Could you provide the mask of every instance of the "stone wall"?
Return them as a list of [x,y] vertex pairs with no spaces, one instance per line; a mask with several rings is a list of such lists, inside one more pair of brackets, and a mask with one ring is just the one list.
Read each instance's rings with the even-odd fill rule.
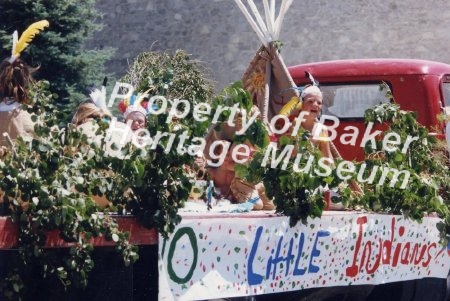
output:
[[[413,0],[294,0],[293,4],[286,15],[280,37],[283,43],[282,56],[288,66],[315,61],[350,58],[379,58],[383,57],[427,59],[450,63],[450,52],[446,50],[450,45],[450,1],[442,0],[425,1]],[[183,49],[192,55],[192,58],[204,62],[216,84],[217,90],[240,78],[261,43],[233,0],[97,0],[97,7],[104,15],[102,31],[95,34],[94,39],[85,47],[89,48],[113,47],[117,49],[115,56],[108,64],[108,69],[119,77],[125,73],[129,62],[140,52],[151,50],[170,50]]]

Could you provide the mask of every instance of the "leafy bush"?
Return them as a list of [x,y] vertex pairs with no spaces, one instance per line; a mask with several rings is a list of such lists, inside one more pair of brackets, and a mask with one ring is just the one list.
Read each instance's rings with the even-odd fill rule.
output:
[[[156,227],[163,236],[167,237],[182,219],[177,213],[179,208],[183,207],[191,189],[191,178],[186,174],[184,166],[193,164],[194,146],[200,144],[188,143],[205,136],[208,126],[208,122],[199,122],[193,118],[193,112],[194,106],[200,103],[210,103],[213,92],[211,83],[205,78],[204,71],[199,62],[191,61],[184,51],[179,50],[172,54],[165,52],[146,52],[139,55],[131,65],[126,75],[120,82],[130,83],[136,89],[135,93],[149,91],[149,98],[153,96],[164,96],[168,101],[168,107],[167,111],[157,115],[147,115],[147,129],[152,138],[159,132],[173,136],[173,141],[166,137],[145,148],[145,156],[135,155],[132,162],[128,161],[116,162],[113,168],[117,173],[125,175],[129,182],[132,193],[132,200],[118,199],[114,201],[117,206],[133,214],[147,227]],[[189,112],[184,118],[176,119],[169,117],[169,112],[172,102],[176,99],[187,100],[190,105]],[[129,176],[130,167],[138,172]],[[185,107],[180,105],[179,109],[184,111]],[[184,131],[187,139],[183,138]]]
[[[93,267],[91,238],[102,236],[115,242],[125,264],[129,265],[138,258],[135,247],[128,243],[128,234],[120,231],[116,222],[110,215],[101,213],[92,197],[112,186],[119,177],[105,176],[109,169],[109,162],[103,151],[95,145],[89,143],[86,135],[67,127],[61,128],[57,126],[59,113],[55,112],[53,97],[47,91],[48,83],[39,82],[32,92],[35,102],[34,106],[22,108],[37,113],[34,117],[36,137],[30,141],[26,141],[20,137],[16,140],[11,149],[0,161],[0,187],[2,194],[2,214],[9,214],[18,228],[18,249],[19,257],[2,283],[2,289],[5,296],[14,299],[16,295],[26,299],[34,294],[36,289],[34,277],[45,278],[57,278],[65,287],[74,284],[82,287],[86,286],[89,273]],[[68,253],[56,258],[49,249],[44,248],[50,231],[58,231],[61,239],[72,244]]]
[[[240,165],[236,167],[239,176],[247,180],[254,178],[259,178],[263,180],[266,189],[266,193],[269,198],[273,198],[276,205],[276,212],[289,216],[291,226],[295,226],[299,220],[306,224],[308,217],[320,217],[325,206],[323,188],[328,184],[330,189],[336,187],[339,182],[337,176],[322,176],[314,172],[315,169],[320,169],[317,164],[322,155],[319,151],[312,146],[309,139],[310,133],[301,129],[296,137],[292,137],[284,136],[280,138],[278,150],[271,150],[267,148],[262,148],[254,154],[250,164]],[[272,154],[277,158],[280,158],[285,148],[293,147],[292,157],[288,153],[284,155],[284,159],[277,165]],[[298,164],[295,164],[295,155],[302,154]],[[309,169],[306,171],[295,171],[294,166],[300,170]]]
[[[441,237],[444,241],[450,237],[450,173],[448,157],[446,155],[445,145],[434,136],[423,126],[418,123],[414,112],[401,111],[397,104],[388,103],[379,105],[366,111],[365,118],[366,122],[372,122],[386,128],[376,142],[376,148],[372,149],[367,144],[365,150],[366,154],[364,179],[368,177],[371,172],[378,166],[372,183],[364,183],[364,196],[358,201],[369,210],[376,212],[382,212],[394,214],[400,214],[418,221],[427,215],[436,213],[443,221],[438,227],[441,233]],[[396,180],[392,172],[387,173],[386,183],[379,185],[380,181],[386,168],[392,168],[402,171],[407,171],[410,175],[407,187],[401,188],[403,178]],[[383,148],[382,139],[391,133],[399,135],[401,142],[395,151],[390,152]],[[418,140],[412,142],[403,154],[402,150],[408,135],[412,137],[418,137]]]
[[[0,187],[2,194],[2,214],[11,216],[19,231],[18,249],[20,258],[11,264],[11,269],[1,285],[4,295],[11,299],[20,298],[28,299],[39,288],[33,278],[55,278],[65,286],[73,285],[83,287],[87,285],[88,276],[93,267],[91,238],[102,236],[115,243],[127,266],[138,259],[137,249],[128,242],[128,234],[120,231],[115,221],[109,213],[135,214],[144,225],[157,228],[163,236],[167,236],[181,219],[177,212],[187,198],[191,183],[182,166],[192,163],[193,159],[188,153],[180,154],[176,148],[165,150],[168,142],[161,140],[154,147],[142,150],[130,144],[123,146],[121,158],[109,156],[105,151],[103,138],[100,146],[95,144],[84,134],[64,123],[63,114],[55,104],[55,95],[48,91],[48,82],[39,81],[31,92],[35,104],[24,108],[34,115],[36,137],[30,143],[19,137],[0,162]],[[211,85],[204,79],[195,62],[191,62],[185,52],[179,51],[172,55],[165,53],[145,53],[137,59],[129,74],[135,76],[135,70],[143,71],[140,86],[151,85],[154,92],[167,97],[178,97],[190,100],[192,105],[202,102],[208,102],[212,93]],[[149,116],[148,129],[153,135],[158,131],[176,134],[174,145],[178,145],[181,131],[186,131],[190,136],[203,137],[208,125],[194,121],[191,110],[186,118],[172,122],[166,123],[167,113]],[[58,231],[62,239],[73,244],[67,253],[57,255],[44,248],[49,231]],[[94,197],[105,197],[111,201],[104,211],[95,204]],[[105,136],[106,124],[99,121],[97,134]]]
[[[296,137],[286,136],[281,137],[276,157],[280,156],[282,149],[288,145],[295,145],[294,157],[296,153],[304,155],[299,164],[300,169],[305,167],[308,155],[315,157],[308,172],[293,172],[293,158],[283,167],[283,161],[275,168],[270,167],[273,160],[271,155],[263,165],[268,148],[262,148],[254,154],[251,163],[240,164],[235,168],[239,176],[249,181],[263,179],[269,197],[273,197],[277,206],[276,211],[289,216],[291,225],[295,225],[299,221],[306,223],[307,217],[320,217],[324,206],[322,187],[337,188],[339,196],[332,201],[344,203],[348,208],[361,208],[371,212],[399,214],[420,222],[425,215],[437,214],[443,221],[438,224],[442,242],[448,241],[450,237],[450,176],[448,155],[444,144],[429,133],[427,129],[419,124],[414,113],[400,110],[396,103],[386,103],[367,110],[365,116],[366,123],[372,122],[383,128],[382,134],[377,138],[376,149],[372,149],[368,143],[365,148],[366,158],[364,162],[353,162],[356,171],[363,170],[362,179],[368,179],[373,170],[374,176],[371,182],[360,183],[356,173],[345,182],[337,176],[335,167],[328,176],[321,176],[314,171],[322,155],[310,146],[309,132],[301,130]],[[383,148],[383,138],[391,133],[398,134],[402,142],[396,151],[391,152]],[[402,181],[394,178],[393,169],[409,172],[410,176],[407,187],[402,187]],[[361,184],[365,194],[352,193],[351,180]],[[401,152],[408,135],[412,137],[418,137],[418,141],[413,141],[405,153]],[[336,167],[343,160],[335,158]]]

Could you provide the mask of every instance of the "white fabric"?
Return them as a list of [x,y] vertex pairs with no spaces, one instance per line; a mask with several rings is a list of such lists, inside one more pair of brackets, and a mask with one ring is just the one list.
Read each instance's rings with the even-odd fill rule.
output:
[[5,102],[1,102],[0,105],[0,112],[10,112],[20,107],[20,104],[16,102],[14,102],[10,104],[6,104]]
[[309,86],[302,91],[301,96],[302,99],[309,95],[316,95],[322,97],[323,97],[322,93],[318,87],[316,86]]
[[123,113],[125,120],[128,116],[128,115],[134,112],[139,112],[143,114],[145,117],[148,113],[147,110],[144,108],[139,104],[138,105],[134,105],[127,107],[126,112],[125,110],[124,115]]

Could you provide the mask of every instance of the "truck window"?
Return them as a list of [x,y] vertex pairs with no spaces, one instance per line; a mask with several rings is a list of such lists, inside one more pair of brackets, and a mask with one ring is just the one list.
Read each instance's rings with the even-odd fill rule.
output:
[[445,110],[446,114],[450,115],[450,83],[443,83],[443,89],[444,99],[444,103],[446,108]]
[[375,84],[345,84],[321,85],[320,88],[323,93],[323,106],[322,113],[340,118],[363,118],[364,116],[365,110],[381,103],[389,102],[390,100],[388,96],[389,89],[388,85]]

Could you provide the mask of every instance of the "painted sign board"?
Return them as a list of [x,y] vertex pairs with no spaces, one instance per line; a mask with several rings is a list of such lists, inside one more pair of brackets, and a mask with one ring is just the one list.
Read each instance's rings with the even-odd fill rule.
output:
[[321,219],[308,219],[307,224],[298,223],[295,227],[289,227],[289,218],[284,216],[253,214],[204,216],[206,214],[184,214],[181,222],[168,240],[159,238],[159,300],[192,300],[264,294],[320,287],[377,284],[431,277],[446,278],[450,268],[450,251],[447,246],[439,245],[439,234],[435,225],[440,219],[433,217],[427,217],[420,223],[407,219],[402,216],[357,213],[353,212],[325,212]]

